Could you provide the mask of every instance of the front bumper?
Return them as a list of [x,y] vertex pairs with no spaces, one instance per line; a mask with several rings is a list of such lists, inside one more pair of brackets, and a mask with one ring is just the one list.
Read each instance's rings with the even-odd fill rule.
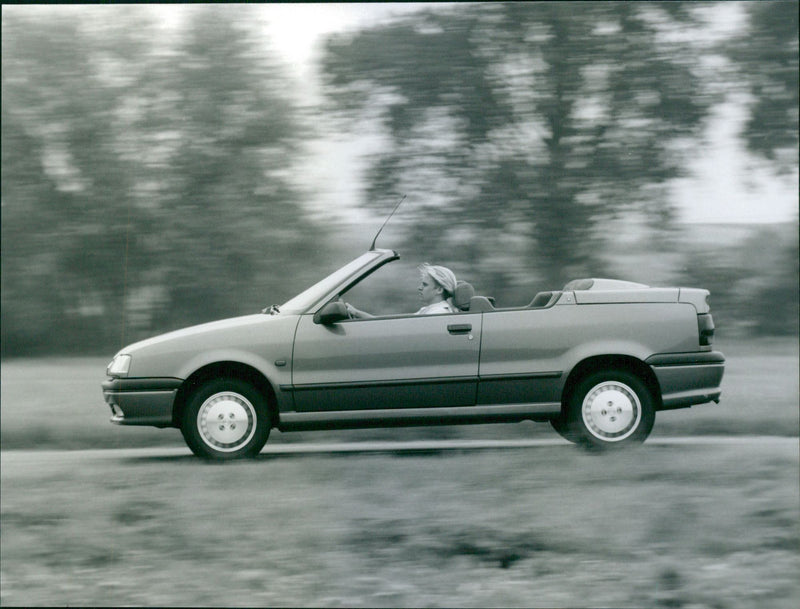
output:
[[111,422],[120,425],[139,425],[161,427],[171,427],[173,423],[173,407],[177,391],[183,381],[175,378],[111,378],[102,383],[104,399],[111,408],[112,412]]
[[713,401],[718,402],[721,394],[720,386],[724,371],[725,356],[719,351],[709,351],[705,352],[658,354],[645,360],[652,368],[660,385],[662,397],[662,410],[681,408]]

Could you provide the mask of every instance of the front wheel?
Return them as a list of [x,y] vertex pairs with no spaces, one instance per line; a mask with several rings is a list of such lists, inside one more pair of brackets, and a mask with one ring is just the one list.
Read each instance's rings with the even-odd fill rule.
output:
[[641,379],[632,373],[621,370],[595,372],[581,380],[570,397],[568,414],[569,432],[579,443],[596,448],[615,448],[644,441],[649,435],[655,421],[655,412],[652,394]]
[[187,445],[198,456],[214,459],[231,459],[256,456],[269,438],[270,426],[266,401],[261,393],[248,383],[237,379],[214,379],[203,384],[191,395],[183,415],[181,430]]

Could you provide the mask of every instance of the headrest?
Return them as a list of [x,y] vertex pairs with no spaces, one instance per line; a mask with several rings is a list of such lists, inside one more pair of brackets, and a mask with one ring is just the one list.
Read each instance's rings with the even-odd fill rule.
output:
[[459,280],[456,285],[455,291],[453,297],[454,304],[459,310],[464,311],[469,310],[470,300],[474,295],[475,291],[472,285],[464,281]]

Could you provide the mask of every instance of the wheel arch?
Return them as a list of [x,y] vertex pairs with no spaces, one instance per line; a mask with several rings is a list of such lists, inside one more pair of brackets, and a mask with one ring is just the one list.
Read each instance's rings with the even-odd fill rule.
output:
[[204,365],[187,377],[178,390],[176,396],[173,408],[172,419],[173,426],[180,427],[184,409],[191,394],[206,381],[217,378],[233,378],[248,382],[254,386],[265,398],[268,406],[271,427],[277,426],[277,400],[274,388],[268,379],[257,369],[247,364],[234,361],[220,361]]
[[608,354],[589,357],[579,362],[570,372],[566,380],[562,394],[561,406],[563,415],[567,413],[571,396],[573,392],[582,379],[591,374],[605,370],[622,370],[632,373],[642,380],[653,398],[655,411],[662,409],[661,391],[657,378],[651,367],[641,360],[633,356],[620,354]]

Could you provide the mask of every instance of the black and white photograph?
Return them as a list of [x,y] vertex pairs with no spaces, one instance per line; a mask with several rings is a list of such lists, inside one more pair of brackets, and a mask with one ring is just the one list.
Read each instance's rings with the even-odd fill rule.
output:
[[800,73],[797,0],[699,1],[557,1],[3,4],[2,9],[2,108],[0,374],[0,607],[178,607],[792,609],[800,604],[800,173],[798,128]]

